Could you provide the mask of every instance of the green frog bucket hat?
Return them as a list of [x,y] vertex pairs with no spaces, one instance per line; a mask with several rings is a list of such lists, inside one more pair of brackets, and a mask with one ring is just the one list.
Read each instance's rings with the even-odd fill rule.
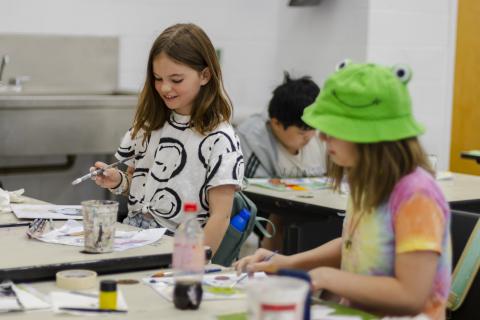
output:
[[314,103],[305,109],[302,118],[304,122],[326,134],[342,140],[358,143],[373,143],[385,141],[393,141],[420,135],[424,132],[423,126],[416,121],[412,115],[411,100],[406,86],[411,78],[411,71],[407,66],[397,65],[393,67],[387,67],[374,64],[354,64],[346,60],[337,66],[337,71],[327,79],[321,92]]

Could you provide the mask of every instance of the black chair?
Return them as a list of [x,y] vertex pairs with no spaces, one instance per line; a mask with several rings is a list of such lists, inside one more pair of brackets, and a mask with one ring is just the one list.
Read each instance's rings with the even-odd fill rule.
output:
[[[480,214],[476,213],[462,211],[452,210],[451,230],[453,257],[453,268],[455,267],[471,234],[475,225],[480,217]],[[450,319],[461,320],[480,319],[480,308],[479,304],[480,300],[480,275],[478,272],[461,306],[450,314]]]
[[459,211],[463,211],[475,213],[480,214],[480,199],[471,199],[473,200],[454,201],[449,203],[450,205],[451,210]]

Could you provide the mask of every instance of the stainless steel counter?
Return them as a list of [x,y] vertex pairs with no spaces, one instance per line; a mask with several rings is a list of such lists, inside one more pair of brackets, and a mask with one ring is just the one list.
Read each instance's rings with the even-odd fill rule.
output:
[[137,95],[119,94],[107,94],[41,95],[9,95],[1,94],[0,99],[0,156],[22,156],[80,154],[113,154],[125,132],[131,126],[137,101]]
[[137,99],[137,95],[121,94],[87,94],[83,95],[79,94],[71,95],[10,95],[0,94],[0,109],[34,108],[62,108],[81,107],[96,108],[100,107],[129,108],[136,106]]

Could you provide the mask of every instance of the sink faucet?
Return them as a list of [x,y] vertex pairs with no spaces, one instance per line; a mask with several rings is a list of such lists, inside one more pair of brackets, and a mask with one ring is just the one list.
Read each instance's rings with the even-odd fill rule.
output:
[[10,61],[10,57],[7,54],[3,55],[0,64],[0,92],[18,92],[22,91],[22,84],[25,82],[30,80],[30,76],[19,76],[11,77],[8,82],[9,83],[2,83],[2,80],[5,67]]
[[3,55],[2,58],[0,65],[0,83],[1,83],[5,66],[8,64],[10,59],[8,55]]
[[30,80],[32,78],[29,76],[17,76],[9,78],[8,84],[14,87],[18,87],[19,89],[17,90],[21,90],[22,86],[23,83]]

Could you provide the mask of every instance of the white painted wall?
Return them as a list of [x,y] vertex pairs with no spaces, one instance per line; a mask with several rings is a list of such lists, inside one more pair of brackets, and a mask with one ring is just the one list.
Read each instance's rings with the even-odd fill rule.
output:
[[293,8],[285,6],[281,7],[279,11],[278,26],[277,59],[275,71],[278,75],[277,78],[281,78],[281,71],[285,69],[297,76],[306,74],[310,75],[321,85],[329,74],[333,73],[338,63],[347,58],[363,62],[366,58],[368,15],[368,0],[324,0],[319,6],[309,7],[299,7]]
[[448,169],[449,159],[454,69],[454,59],[456,32],[457,0],[370,0],[368,25],[367,60],[378,63],[389,65],[400,63],[408,64],[413,70],[413,77],[409,85],[415,115],[419,121],[426,126],[426,133],[422,137],[422,141],[428,153],[438,155],[438,168],[442,170]]
[[195,22],[207,32],[215,46],[222,49],[223,65],[227,90],[239,110],[263,103],[274,66],[272,58],[275,54],[278,13],[278,8],[285,5],[284,1],[272,0],[228,0],[204,0],[200,1],[190,0],[86,0],[82,1],[72,0],[3,0],[1,4],[0,17],[0,32],[15,33],[89,35],[100,35],[119,36],[120,43],[119,88],[139,90],[144,80],[146,62],[152,42],[166,27],[179,22]]
[[[153,40],[168,26],[180,22],[194,22],[201,26],[207,33],[216,47],[222,49],[222,62],[226,87],[235,105],[235,115],[252,113],[253,107],[265,104],[268,96],[273,78],[277,33],[278,10],[279,6],[286,6],[286,2],[274,0],[201,0],[81,0],[1,0],[0,5],[0,33],[9,33],[117,36],[120,40],[119,89],[141,89],[144,80],[147,56]],[[0,177],[6,188],[11,190],[24,187],[29,195],[56,203],[76,203],[87,198],[100,198],[106,196],[91,183],[87,182],[75,188],[68,187],[72,179],[87,170],[94,160],[105,157],[93,156],[81,156],[74,168],[68,172],[6,176]],[[55,162],[59,159],[39,159],[39,162]],[[41,58],[32,53],[32,58],[41,63]],[[8,162],[12,159],[3,159],[0,163]],[[4,54],[0,42],[0,54]]]
[[[320,85],[339,61],[347,57],[357,61],[372,61],[388,64],[402,62],[410,64],[415,71],[411,87],[416,115],[427,125],[428,133],[423,137],[428,151],[440,155],[440,167],[446,167],[448,156],[453,71],[453,55],[456,8],[456,0],[325,0],[317,7],[287,7],[287,0],[44,0],[1,0],[0,5],[0,33],[56,34],[69,35],[117,35],[120,41],[119,84],[120,89],[139,89],[144,79],[146,60],[152,41],[165,27],[178,22],[193,22],[199,24],[210,36],[215,46],[222,49],[222,63],[226,87],[234,103],[236,119],[266,107],[272,91],[282,80],[282,70],[289,70],[293,76],[311,75]],[[71,203],[81,201],[89,193],[57,192],[77,172],[66,175],[37,175],[32,178],[1,177],[8,188],[25,187],[30,195],[58,203]],[[92,159],[84,159],[80,167],[88,167]],[[52,192],[41,186],[49,185]],[[32,58],[42,61],[32,53]]]
[[368,0],[326,0],[320,6],[308,7],[287,7],[288,0],[161,0],[83,0],[2,0],[0,14],[0,33],[58,34],[67,35],[100,35],[119,36],[120,42],[119,88],[140,90],[144,77],[147,56],[152,42],[165,27],[178,22],[193,22],[198,24],[207,32],[215,46],[222,49],[222,63],[226,86],[236,108],[235,114],[243,116],[265,105],[269,101],[271,91],[282,79],[282,70],[290,70],[294,75],[311,74],[316,80],[322,80],[344,56],[365,59]]

